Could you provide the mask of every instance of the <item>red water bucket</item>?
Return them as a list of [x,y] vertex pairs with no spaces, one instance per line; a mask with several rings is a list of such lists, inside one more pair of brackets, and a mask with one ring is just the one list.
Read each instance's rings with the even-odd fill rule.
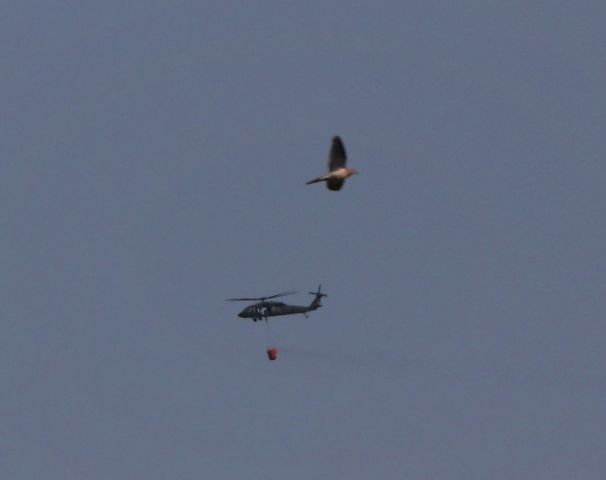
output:
[[278,351],[277,348],[272,347],[267,349],[267,354],[270,361],[272,361],[276,360],[278,355]]

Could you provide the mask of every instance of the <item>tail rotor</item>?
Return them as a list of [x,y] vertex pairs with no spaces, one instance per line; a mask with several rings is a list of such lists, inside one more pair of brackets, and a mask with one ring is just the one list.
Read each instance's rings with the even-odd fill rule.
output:
[[321,292],[321,285],[319,285],[317,291],[313,292],[309,292],[309,294],[314,295],[314,298],[310,306],[310,308],[315,309],[319,308],[321,305],[321,301],[322,297],[327,297],[327,295]]
[[315,292],[309,292],[310,295],[313,295],[317,297],[318,298],[327,297],[327,294],[322,293],[321,290],[321,285],[319,285],[317,291]]

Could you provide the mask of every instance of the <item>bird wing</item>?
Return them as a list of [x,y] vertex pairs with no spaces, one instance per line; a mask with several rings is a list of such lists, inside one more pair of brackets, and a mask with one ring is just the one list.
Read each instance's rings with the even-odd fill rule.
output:
[[344,180],[339,178],[330,178],[326,181],[326,185],[329,190],[335,191],[339,191],[342,187],[344,183]]
[[335,136],[332,141],[332,145],[330,150],[329,159],[329,171],[333,171],[345,167],[347,158],[346,152],[343,143],[339,137]]

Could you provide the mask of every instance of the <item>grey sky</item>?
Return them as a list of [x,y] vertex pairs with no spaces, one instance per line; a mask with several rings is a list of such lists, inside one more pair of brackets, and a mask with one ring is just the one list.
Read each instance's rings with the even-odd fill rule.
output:
[[[0,129],[1,297],[0,477],[9,479],[218,479],[430,479],[544,479],[599,478],[606,469],[605,248],[606,6],[600,1],[320,2],[120,2],[110,0],[92,5],[73,1],[7,1],[0,9],[0,96],[3,122]],[[240,306],[222,301],[226,297],[263,295],[294,288],[293,303],[304,303],[319,282],[330,296],[310,318],[284,317],[271,324],[281,358],[268,363],[266,327],[236,318]],[[338,194],[303,184],[324,169],[332,135],[342,135],[352,164],[361,171]]]

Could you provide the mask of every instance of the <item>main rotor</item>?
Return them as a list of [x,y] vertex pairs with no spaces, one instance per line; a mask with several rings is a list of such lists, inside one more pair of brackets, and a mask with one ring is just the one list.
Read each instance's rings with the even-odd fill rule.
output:
[[252,298],[245,297],[241,298],[229,298],[225,300],[227,301],[255,301],[264,302],[267,300],[290,295],[297,293],[297,291],[291,290],[268,296]]

